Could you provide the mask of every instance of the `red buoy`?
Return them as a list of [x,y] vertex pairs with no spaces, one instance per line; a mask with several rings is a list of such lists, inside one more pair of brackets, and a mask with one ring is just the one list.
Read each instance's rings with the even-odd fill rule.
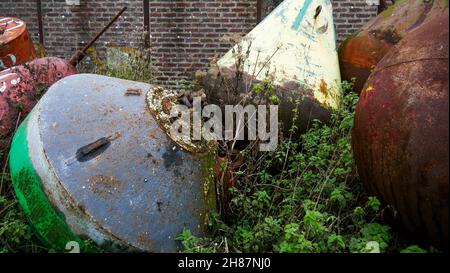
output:
[[[6,69],[0,72],[0,97],[3,98],[0,110],[2,119],[0,124],[1,128],[0,141],[4,141],[4,137],[10,135],[12,131],[12,123],[19,125],[32,109],[44,93],[52,84],[65,77],[77,73],[76,65],[83,59],[88,48],[94,44],[98,39],[121,15],[127,8],[123,7],[108,23],[82,50],[79,50],[67,61],[63,59],[52,57],[40,58],[24,64]],[[22,33],[26,23],[10,18],[4,19],[0,19],[0,58],[3,50],[17,49],[20,53],[24,53],[28,52],[20,42],[17,46],[11,47],[12,43],[16,41],[17,32]],[[0,70],[4,63],[0,62]],[[21,113],[20,118],[18,113]]]
[[429,18],[433,18],[433,14],[438,13],[443,10],[448,9],[448,2],[441,0],[432,0],[428,1],[418,0],[408,0],[406,1],[399,1],[366,24],[363,28],[346,39],[339,48],[339,56],[342,80],[350,81],[356,77],[354,91],[360,93],[368,77],[377,64],[389,51],[394,46],[409,32],[416,28]]
[[449,237],[449,72],[449,20],[447,8],[410,33],[394,48],[382,60],[367,81],[356,109],[353,137],[354,154],[359,173],[369,193],[379,196],[385,203],[391,205],[397,213],[397,220],[408,233],[428,244],[436,244],[448,249]]
[[[47,88],[60,79],[67,76],[77,73],[77,69],[67,61],[59,58],[49,57],[35,60],[27,64],[13,67],[0,72],[0,96],[4,102],[8,105],[9,111],[5,110],[3,115],[4,121],[2,121],[2,135],[8,135],[12,129],[12,122],[16,121],[18,117],[18,112],[21,112],[20,122],[26,117],[43,94]],[[5,109],[7,106],[1,106]],[[9,114],[9,118],[5,117]]]

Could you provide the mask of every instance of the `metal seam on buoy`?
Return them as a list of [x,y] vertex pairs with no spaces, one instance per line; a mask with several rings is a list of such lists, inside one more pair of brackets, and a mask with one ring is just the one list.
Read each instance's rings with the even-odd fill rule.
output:
[[391,64],[381,67],[372,72],[372,75],[386,69],[404,64],[423,61],[431,61],[435,60],[442,61],[449,60],[449,57],[438,57],[434,58],[421,58],[410,60],[408,60]]

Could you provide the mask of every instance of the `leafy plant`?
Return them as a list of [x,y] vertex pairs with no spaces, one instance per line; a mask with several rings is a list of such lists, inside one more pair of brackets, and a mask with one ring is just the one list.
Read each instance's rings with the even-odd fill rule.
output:
[[202,240],[194,236],[191,232],[191,231],[187,229],[183,229],[182,233],[181,233],[177,236],[177,240],[183,241],[182,242],[185,252],[190,253],[208,253],[213,251],[210,248],[202,246]]
[[413,246],[410,246],[401,251],[401,253],[428,253],[427,251],[423,249],[416,245],[411,245]]
[[276,93],[276,87],[269,80],[265,80],[261,83],[257,83],[253,85],[252,90],[255,94],[259,95],[263,95],[268,98],[271,104],[275,104],[275,105],[279,103],[279,99]]
[[16,200],[8,198],[4,196],[0,196],[0,253],[19,252],[25,251],[28,252],[38,252],[46,249],[38,242],[18,205]]
[[[347,91],[352,89],[352,83],[344,82],[342,86],[345,94],[341,109],[333,113],[328,125],[314,120],[310,130],[296,139],[288,138],[282,139],[276,151],[263,153],[255,152],[252,145],[240,153],[245,157],[244,164],[235,173],[238,184],[229,191],[233,196],[230,206],[231,215],[224,222],[216,212],[211,219],[209,236],[204,238],[180,237],[187,250],[195,249],[196,243],[201,242],[201,248],[223,252],[275,252],[292,253],[315,252],[372,252],[401,251],[403,243],[393,240],[391,228],[383,222],[382,215],[384,208],[376,197],[367,196],[356,172],[351,149],[351,132],[358,95]],[[270,94],[271,84],[259,83],[253,86],[253,92]],[[303,114],[294,112],[294,116]],[[295,134],[295,127],[290,131]],[[224,241],[228,242],[225,249]],[[393,244],[398,247],[392,249]]]

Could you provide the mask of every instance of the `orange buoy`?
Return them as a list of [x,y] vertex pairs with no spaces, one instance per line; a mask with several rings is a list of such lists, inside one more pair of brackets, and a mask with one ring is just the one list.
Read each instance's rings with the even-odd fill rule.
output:
[[339,47],[339,55],[341,74],[343,80],[351,81],[353,77],[356,79],[354,91],[360,93],[369,76],[380,60],[399,42],[410,32],[420,26],[426,21],[448,8],[448,1],[442,0],[406,0],[397,2],[368,23],[359,31],[348,37]]
[[0,70],[2,70],[13,66],[22,64],[38,57],[37,56],[34,46],[27,29],[25,22],[19,19],[10,17],[2,17],[0,20]]

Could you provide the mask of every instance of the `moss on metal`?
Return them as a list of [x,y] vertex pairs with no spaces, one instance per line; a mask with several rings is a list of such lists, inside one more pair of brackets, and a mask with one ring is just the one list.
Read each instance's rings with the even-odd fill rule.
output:
[[396,8],[402,4],[406,1],[408,0],[397,0],[394,4],[390,6],[385,10],[382,12],[382,15],[386,18],[391,16]]
[[19,202],[23,208],[24,212],[34,229],[39,238],[52,249],[61,252],[66,251],[66,245],[68,242],[75,241],[80,245],[80,250],[84,252],[96,252],[93,248],[86,245],[82,239],[74,233],[64,220],[64,216],[55,209],[48,199],[41,184],[41,180],[34,168],[29,154],[27,134],[27,129],[28,117],[19,128],[14,138],[11,148],[11,155],[10,166],[13,185]]
[[206,227],[209,220],[209,213],[217,209],[216,202],[217,193],[216,190],[216,172],[215,168],[216,164],[215,155],[215,151],[210,153],[206,153],[201,159],[201,173],[203,180],[203,189],[205,204],[205,208],[203,217],[202,221]]

